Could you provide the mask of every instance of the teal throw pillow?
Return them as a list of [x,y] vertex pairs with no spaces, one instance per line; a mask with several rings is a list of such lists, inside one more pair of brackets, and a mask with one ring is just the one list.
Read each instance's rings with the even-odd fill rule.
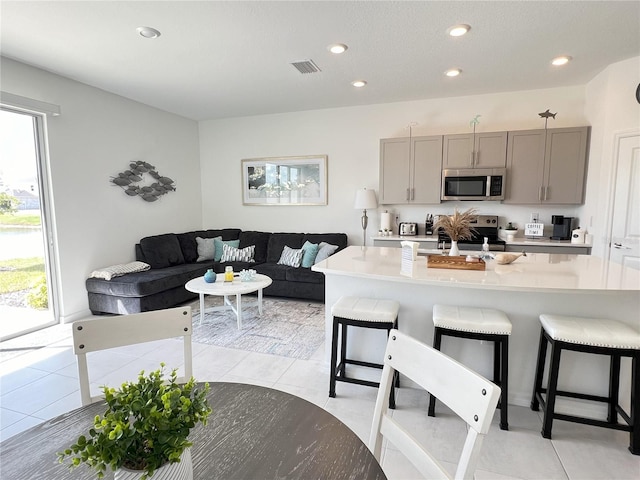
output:
[[305,268],[310,268],[314,263],[317,254],[319,249],[319,245],[311,243],[307,240],[302,247],[303,252],[303,256],[301,266]]
[[223,253],[223,244],[225,244],[235,248],[239,248],[239,240],[222,241],[220,236],[219,237],[214,238],[215,251],[214,254],[214,260],[220,263]]

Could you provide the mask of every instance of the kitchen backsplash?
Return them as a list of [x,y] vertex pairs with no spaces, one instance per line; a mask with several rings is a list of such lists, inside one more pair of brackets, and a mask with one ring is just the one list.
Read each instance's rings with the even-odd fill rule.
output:
[[415,206],[411,205],[379,206],[376,212],[368,211],[369,219],[369,227],[373,234],[380,229],[381,213],[387,211],[392,213],[394,233],[397,233],[397,222],[417,222],[419,229],[418,235],[424,235],[425,219],[428,214],[439,215],[452,214],[456,207],[460,212],[472,207],[476,209],[479,215],[499,215],[499,227],[505,228],[509,221],[519,229],[517,235],[522,237],[525,223],[530,223],[532,214],[538,214],[538,222],[544,224],[544,237],[550,237],[553,229],[551,218],[554,214],[577,218],[575,225],[589,231],[591,219],[581,219],[579,213],[580,207],[572,206],[557,206],[539,205],[523,206],[505,205],[499,202],[481,201],[483,202],[448,202],[440,204]]

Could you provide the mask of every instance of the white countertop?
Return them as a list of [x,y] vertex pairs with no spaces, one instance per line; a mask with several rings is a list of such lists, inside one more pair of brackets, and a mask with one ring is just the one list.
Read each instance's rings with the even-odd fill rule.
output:
[[[640,271],[619,265],[594,256],[565,254],[530,253],[508,265],[499,265],[493,260],[487,260],[485,271],[426,268],[427,256],[419,256],[417,260],[411,263],[410,271],[401,272],[401,249],[389,247],[372,247],[350,246],[312,267],[312,270],[329,274],[378,279],[397,282],[455,286],[459,287],[501,290],[561,292],[585,293],[592,292],[640,291]],[[468,252],[475,255],[479,252]]]

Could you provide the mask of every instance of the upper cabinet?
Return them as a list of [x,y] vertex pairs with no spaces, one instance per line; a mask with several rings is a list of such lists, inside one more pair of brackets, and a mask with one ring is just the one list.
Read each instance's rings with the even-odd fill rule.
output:
[[487,133],[444,135],[443,158],[443,169],[488,168],[504,168],[506,162],[507,140],[508,137],[507,132],[485,132]]
[[542,130],[514,131],[508,133],[507,158],[507,185],[504,203],[517,204],[579,204],[583,203],[589,127],[577,127]]
[[381,139],[380,144],[380,178],[379,195],[381,204],[429,204],[440,203],[440,196],[443,136],[426,136],[424,137],[401,138]]

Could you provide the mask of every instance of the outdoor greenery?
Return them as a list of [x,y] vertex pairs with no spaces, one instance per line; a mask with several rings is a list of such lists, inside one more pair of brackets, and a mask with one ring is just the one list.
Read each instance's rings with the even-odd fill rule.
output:
[[33,213],[25,214],[17,214],[3,213],[0,209],[0,226],[41,226],[41,218],[39,214],[31,214]]
[[19,204],[19,200],[15,197],[8,194],[4,192],[0,192],[0,213],[7,213],[12,214],[16,212]]
[[24,258],[5,260],[0,261],[0,294],[13,292],[33,288],[44,276],[45,270],[43,257],[33,257],[29,258]]
[[48,294],[46,278],[44,274],[39,277],[39,279],[32,287],[30,291],[27,295],[26,299],[29,306],[35,309],[48,309]]
[[151,476],[157,469],[168,462],[177,462],[185,449],[192,445],[187,438],[191,429],[200,422],[206,425],[208,417],[212,411],[208,404],[206,396],[210,385],[198,386],[193,377],[184,385],[177,384],[177,370],[173,369],[167,381],[163,377],[165,364],[161,363],[161,369],[151,372],[145,376],[144,371],[140,372],[137,382],[126,382],[117,390],[106,386],[102,387],[107,405],[107,410],[103,416],[96,416],[94,423],[87,436],[81,435],[76,442],[63,452],[58,453],[60,463],[70,460],[69,468],[74,468],[84,462],[96,471],[98,478],[102,478],[107,467],[115,470],[123,466],[133,470],[144,470],[143,480]]

